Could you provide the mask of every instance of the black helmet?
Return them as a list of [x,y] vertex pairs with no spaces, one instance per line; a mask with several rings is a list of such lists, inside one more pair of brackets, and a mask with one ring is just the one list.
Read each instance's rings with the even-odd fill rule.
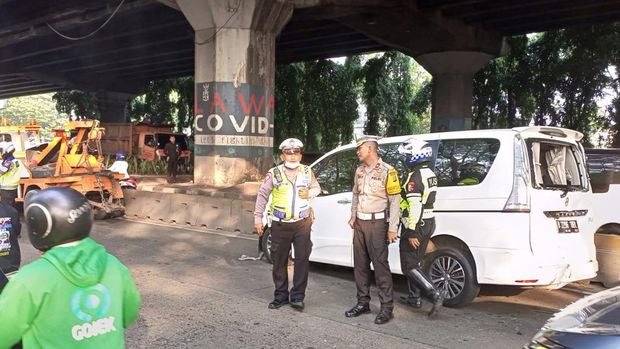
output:
[[74,189],[61,187],[55,187],[42,190],[31,196],[27,201],[24,211],[29,237],[32,244],[38,250],[45,251],[55,246],[69,242],[80,240],[89,236],[93,221],[93,214],[91,205],[83,195]]

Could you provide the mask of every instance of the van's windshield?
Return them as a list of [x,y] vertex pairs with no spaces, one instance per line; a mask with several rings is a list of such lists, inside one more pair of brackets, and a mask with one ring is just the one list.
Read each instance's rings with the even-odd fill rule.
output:
[[530,139],[525,142],[528,146],[528,151],[532,164],[532,185],[536,188],[543,189],[572,191],[588,189],[588,178],[586,172],[584,156],[578,147],[572,144],[546,140]]

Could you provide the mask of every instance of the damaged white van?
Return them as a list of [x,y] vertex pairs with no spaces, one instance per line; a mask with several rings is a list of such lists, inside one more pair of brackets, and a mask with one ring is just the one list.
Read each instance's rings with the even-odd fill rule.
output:
[[[439,185],[435,204],[436,228],[426,259],[426,270],[434,283],[447,289],[446,306],[460,306],[470,303],[477,295],[480,284],[563,287],[566,283],[595,277],[598,268],[593,238],[593,229],[587,205],[590,189],[583,148],[580,144],[582,134],[572,130],[550,127],[527,127],[503,130],[478,130],[416,135],[433,145],[433,162]],[[350,216],[353,176],[357,163],[355,144],[338,147],[311,165],[324,192],[312,201],[316,218],[312,230],[313,251],[310,257],[311,261],[353,267],[352,229],[346,224]],[[410,136],[382,138],[379,146],[382,159],[398,168],[401,178],[405,175],[404,158],[397,153],[397,146]],[[390,245],[389,263],[394,273],[401,273],[398,244]],[[269,229],[262,241],[269,242]]]

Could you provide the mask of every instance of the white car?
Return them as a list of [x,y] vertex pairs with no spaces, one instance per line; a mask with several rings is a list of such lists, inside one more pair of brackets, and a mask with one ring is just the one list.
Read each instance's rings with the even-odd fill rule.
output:
[[[426,259],[425,268],[434,284],[447,289],[446,306],[460,306],[470,303],[477,295],[480,284],[560,287],[570,282],[594,277],[597,269],[591,217],[587,204],[591,192],[579,132],[553,127],[529,127],[513,129],[465,131],[416,135],[433,146],[432,166],[438,178],[438,188],[435,205],[436,229]],[[353,267],[352,230],[347,223],[350,216],[353,175],[358,162],[355,144],[335,148],[311,165],[324,192],[312,201],[316,219],[312,228],[313,250],[310,261]],[[396,167],[401,177],[405,176],[404,157],[397,153],[397,146],[411,136],[382,138],[379,143],[379,152],[384,161]],[[393,272],[401,274],[398,243],[389,246],[389,262]],[[263,245],[268,254],[268,230]],[[472,173],[476,173],[476,180],[471,180]]]

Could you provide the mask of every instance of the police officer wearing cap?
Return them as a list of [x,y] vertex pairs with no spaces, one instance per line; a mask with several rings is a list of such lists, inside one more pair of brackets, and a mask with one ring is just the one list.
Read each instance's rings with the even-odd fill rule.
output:
[[357,304],[345,313],[345,317],[354,317],[370,312],[370,283],[371,273],[370,262],[374,266],[376,284],[379,290],[379,297],[381,304],[381,309],[375,320],[375,324],[385,324],[393,318],[393,289],[392,276],[388,261],[388,244],[397,240],[397,230],[399,219],[399,210],[400,186],[397,171],[391,165],[384,163],[377,153],[378,145],[378,137],[366,136],[357,141],[357,155],[362,164],[356,169],[353,190],[351,217],[348,223],[354,231],[353,239],[354,257],[354,272],[357,290]]
[[398,152],[406,157],[406,163],[409,171],[401,192],[401,210],[402,228],[399,247],[401,268],[408,281],[409,295],[405,299],[405,303],[415,308],[421,308],[421,296],[423,295],[432,302],[432,307],[428,314],[429,318],[436,315],[443,303],[444,297],[444,290],[437,289],[420,268],[428,244],[435,229],[435,220],[433,211],[437,187],[437,178],[434,172],[427,166],[432,157],[432,148],[430,144],[423,140],[412,137],[399,146]]
[[0,201],[4,202],[10,205],[15,205],[15,199],[17,196],[17,190],[20,179],[20,163],[14,156],[15,148],[13,144],[8,142],[6,142],[1,145],[2,151],[2,161],[0,165]]
[[[266,175],[258,193],[254,213],[256,230],[259,236],[263,236],[264,230],[262,219],[270,194],[272,198],[269,210],[271,217],[271,257],[273,262],[274,300],[268,304],[270,309],[276,309],[290,302],[292,307],[300,311],[304,309],[305,292],[308,280],[309,262],[312,245],[310,238],[311,227],[313,218],[309,200],[320,194],[321,189],[310,167],[300,164],[302,157],[301,150],[303,143],[295,138],[290,138],[283,141],[280,145],[282,164],[270,169]],[[289,293],[288,282],[288,260],[292,243],[295,252],[293,286]]]

